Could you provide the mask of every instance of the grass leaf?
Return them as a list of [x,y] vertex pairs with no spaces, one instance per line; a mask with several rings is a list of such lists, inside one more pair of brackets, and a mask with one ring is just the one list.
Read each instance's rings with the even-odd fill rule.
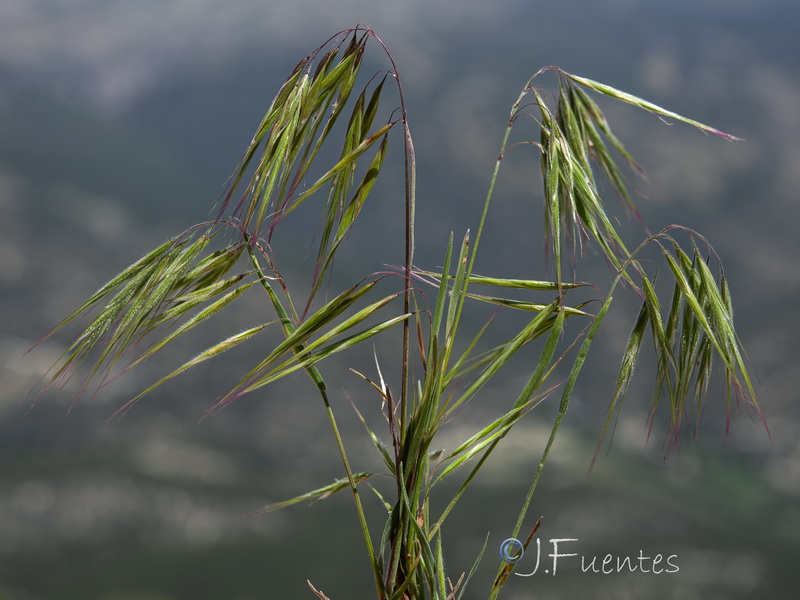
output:
[[[348,478],[339,479],[328,485],[295,497],[290,499],[266,505],[260,509],[251,513],[252,515],[263,514],[287,507],[295,504],[307,501],[317,501],[325,499],[341,491],[349,488],[350,484]],[[373,476],[373,473],[354,473],[353,477],[357,484]]]

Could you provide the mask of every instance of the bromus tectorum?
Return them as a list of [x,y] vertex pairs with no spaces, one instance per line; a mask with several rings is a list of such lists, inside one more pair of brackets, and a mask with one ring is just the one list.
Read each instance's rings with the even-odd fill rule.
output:
[[[414,265],[415,156],[400,76],[389,52],[372,30],[362,26],[335,35],[301,61],[277,93],[234,172],[212,221],[194,226],[159,246],[116,276],[61,322],[49,335],[93,310],[96,316],[79,331],[45,381],[44,389],[58,387],[87,361],[80,391],[106,382],[151,357],[253,288],[260,289],[274,312],[261,323],[217,342],[128,401],[118,412],[124,412],[162,383],[273,328],[281,331],[283,340],[254,361],[209,409],[210,413],[289,374],[305,372],[318,392],[342,462],[344,476],[333,484],[263,508],[263,512],[350,489],[372,569],[377,599],[461,599],[482,556],[483,549],[469,573],[447,577],[442,548],[442,525],[495,448],[523,417],[558,392],[558,412],[511,534],[517,538],[589,350],[621,283],[641,299],[641,309],[634,318],[598,448],[622,406],[647,330],[652,338],[656,359],[652,412],[663,400],[668,406],[667,451],[678,443],[690,420],[699,420],[715,368],[724,384],[729,407],[734,396],[758,410],[754,388],[734,326],[731,296],[719,258],[705,238],[688,228],[671,226],[649,236],[632,251],[622,238],[601,195],[598,180],[602,177],[630,212],[637,214],[619,158],[636,171],[639,167],[612,130],[592,94],[597,93],[733,141],[732,136],[595,81],[548,66],[529,79],[513,105],[477,227],[456,240],[451,233],[440,268],[422,269]],[[533,117],[539,136],[526,142],[538,149],[543,186],[546,246],[556,274],[551,282],[478,275],[473,269],[504,156],[513,148],[508,138],[524,117]],[[351,466],[319,366],[323,360],[396,327],[403,332],[398,358],[399,381],[387,382],[377,364],[374,374],[355,372],[374,391],[387,421],[383,438],[361,418],[393,484],[392,497],[378,496],[388,515],[385,524],[372,524],[365,515],[362,483],[373,476]],[[375,297],[378,281],[392,276],[372,273],[323,302],[320,292],[386,161],[390,135],[402,139],[405,199],[405,243],[395,291]],[[538,356],[517,396],[499,414],[453,449],[443,450],[434,444],[441,427],[478,394],[519,351],[535,347]],[[320,203],[314,272],[302,299],[296,282],[283,276],[269,241],[284,219],[309,200]],[[461,325],[466,303],[482,303],[524,315],[524,326],[503,342],[487,349],[478,345],[490,322],[466,340]],[[612,284],[592,302],[571,300],[576,290],[598,289],[567,279],[561,265],[578,257],[585,244],[597,248],[613,270]],[[672,280],[672,295],[660,299],[642,252],[652,247],[663,260],[662,276]],[[368,43],[376,43],[388,59],[389,68],[363,81],[360,72]],[[431,496],[438,484],[458,473],[460,486],[441,512],[432,509]],[[514,566],[502,563],[487,597],[497,597]],[[557,88],[548,93],[539,84],[544,75],[555,76]],[[576,337],[567,334],[566,320],[583,323]],[[562,381],[553,380],[559,364],[572,364]],[[388,110],[383,107],[384,94],[396,91]],[[429,304],[424,289],[436,291]]]

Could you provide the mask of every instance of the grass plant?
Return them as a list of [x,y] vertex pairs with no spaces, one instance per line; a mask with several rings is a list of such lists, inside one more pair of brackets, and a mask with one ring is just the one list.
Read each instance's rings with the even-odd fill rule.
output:
[[[299,62],[274,98],[230,180],[212,221],[192,226],[144,256],[107,283],[53,329],[50,335],[91,312],[43,383],[43,390],[59,387],[77,372],[82,374],[81,392],[102,386],[153,356],[252,289],[261,290],[275,315],[212,345],[120,406],[120,415],[157,387],[189,369],[270,330],[280,329],[282,341],[256,359],[208,410],[209,414],[289,374],[304,372],[316,390],[341,459],[343,477],[334,483],[263,508],[268,511],[350,490],[373,575],[378,600],[462,599],[486,545],[469,573],[445,573],[442,526],[499,443],[528,414],[557,394],[558,412],[510,536],[519,535],[587,355],[616,294],[626,290],[640,299],[641,308],[633,321],[597,450],[609,439],[649,331],[656,357],[651,416],[662,403],[667,405],[667,452],[700,421],[713,375],[722,380],[729,410],[734,399],[748,404],[760,415],[748,365],[734,326],[731,294],[718,256],[703,235],[675,224],[649,235],[632,250],[622,238],[599,189],[610,188],[630,214],[638,214],[626,181],[628,170],[642,170],[614,133],[594,97],[597,93],[731,141],[737,138],[604,84],[551,67],[542,68],[527,82],[513,105],[475,231],[448,238],[440,269],[415,266],[415,154],[400,75],[389,52],[372,30],[362,26],[335,35]],[[509,135],[523,123],[538,128],[538,136],[528,140],[540,157],[546,247],[554,275],[552,282],[476,275],[473,269],[505,155],[514,148]],[[380,400],[386,431],[366,429],[392,483],[392,495],[372,494],[368,481],[374,474],[359,471],[346,450],[320,366],[324,360],[394,328],[401,331],[395,382],[387,382],[378,363],[374,373],[357,373]],[[346,241],[391,151],[390,135],[403,140],[405,235],[402,265],[393,276],[375,272],[325,299],[336,254]],[[438,432],[469,401],[479,402],[482,392],[523,347],[539,353],[514,401],[450,451],[434,450]],[[311,281],[297,282],[283,276],[270,241],[285,218],[310,200],[318,203],[319,221]],[[470,337],[461,326],[466,304],[483,303],[525,315],[524,325],[505,341],[487,349],[480,342],[491,321]],[[601,253],[614,275],[607,289],[579,282],[565,275],[590,245]],[[671,279],[671,296],[659,298],[645,249],[655,248],[665,267],[661,276]],[[365,79],[360,73],[368,44],[377,44],[389,67]],[[433,511],[431,499],[444,479],[459,478],[460,484],[441,512]],[[502,561],[486,597],[497,598],[514,567]],[[385,509],[385,523],[369,522],[365,502],[378,501]],[[592,302],[571,300],[578,288],[597,296]],[[395,291],[379,294],[379,280],[397,281]],[[566,329],[567,320],[583,324],[574,338]],[[555,78],[555,90],[541,87],[545,77]],[[384,109],[386,92],[393,92],[389,111]],[[311,586],[318,599],[328,598]]]

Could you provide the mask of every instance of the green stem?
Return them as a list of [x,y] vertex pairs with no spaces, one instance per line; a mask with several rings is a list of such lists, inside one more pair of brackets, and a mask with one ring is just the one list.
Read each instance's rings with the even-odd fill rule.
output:
[[[465,285],[459,299],[451,335],[454,339],[461,312],[467,295],[468,283],[473,271],[474,263],[491,202],[500,168],[507,146],[511,131],[513,127],[516,112],[522,100],[527,93],[527,85],[512,107],[508,124],[505,131],[492,175],[476,233],[472,247],[472,252],[468,264],[465,276]],[[442,363],[444,365],[448,365],[452,346],[446,348]]]
[[[414,148],[403,105],[404,131],[405,165],[406,224],[405,259],[405,276],[404,313],[409,314],[411,302],[413,257],[415,248],[415,203],[416,165]],[[410,323],[406,321],[403,328],[403,341],[402,384],[400,413],[400,438],[402,441],[406,423],[408,408],[409,367],[410,355]],[[401,100],[402,104],[402,88],[400,88]]]
[[[566,382],[557,416],[544,450],[534,478],[530,486],[519,514],[511,537],[517,537],[531,502],[559,428],[568,408],[570,398],[594,337],[612,301],[613,296],[609,295],[591,325],[582,344]],[[500,577],[508,565],[502,564],[499,569],[488,600],[495,600],[502,586],[506,579]]]
[[[359,522],[373,568],[376,587],[379,597],[383,597],[385,592],[378,562],[375,553],[357,486],[335,418],[326,391],[326,385],[321,374],[315,365],[309,365],[305,370],[317,388],[323,400],[339,453],[346,472],[350,488],[353,494]],[[249,256],[260,282],[270,299],[277,313],[287,337],[295,331],[295,325],[291,320],[262,270],[249,237],[246,241]],[[304,345],[299,345],[293,350],[297,353],[304,351]]]

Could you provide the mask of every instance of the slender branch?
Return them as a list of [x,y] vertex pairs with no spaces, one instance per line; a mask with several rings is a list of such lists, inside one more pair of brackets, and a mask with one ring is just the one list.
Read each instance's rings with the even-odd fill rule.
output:
[[[350,488],[353,494],[357,514],[375,577],[375,583],[380,598],[384,593],[383,581],[379,575],[380,571],[378,561],[375,553],[357,485],[341,436],[339,429],[326,392],[326,385],[319,371],[315,365],[309,365],[305,370],[317,388],[323,401],[341,459],[346,472]],[[294,332],[295,326],[283,307],[262,270],[252,244],[248,239],[247,247],[249,257],[261,284],[265,290],[277,312],[287,336]],[[299,345],[294,349],[295,353],[301,353],[305,346]]]
[[[401,118],[403,123],[404,167],[405,235],[404,274],[405,286],[403,299],[404,313],[408,314],[411,308],[412,298],[412,271],[415,246],[415,207],[416,163],[414,147],[409,125],[404,94],[399,72],[392,56],[383,42],[371,29],[367,30],[383,49],[392,67],[391,75],[396,79],[400,103]],[[408,320],[403,323],[401,369],[401,392],[399,402],[399,435],[394,429],[394,407],[386,405],[389,410],[390,428],[395,448],[397,495],[398,507],[403,494],[402,459],[400,448],[405,437],[409,414],[410,340],[410,324]],[[386,577],[386,589],[393,590],[396,583],[397,569],[402,548],[398,543],[405,538],[408,532],[406,527],[401,527],[402,531],[393,530],[390,542],[389,568]],[[398,514],[399,524],[403,524],[407,521]]]

